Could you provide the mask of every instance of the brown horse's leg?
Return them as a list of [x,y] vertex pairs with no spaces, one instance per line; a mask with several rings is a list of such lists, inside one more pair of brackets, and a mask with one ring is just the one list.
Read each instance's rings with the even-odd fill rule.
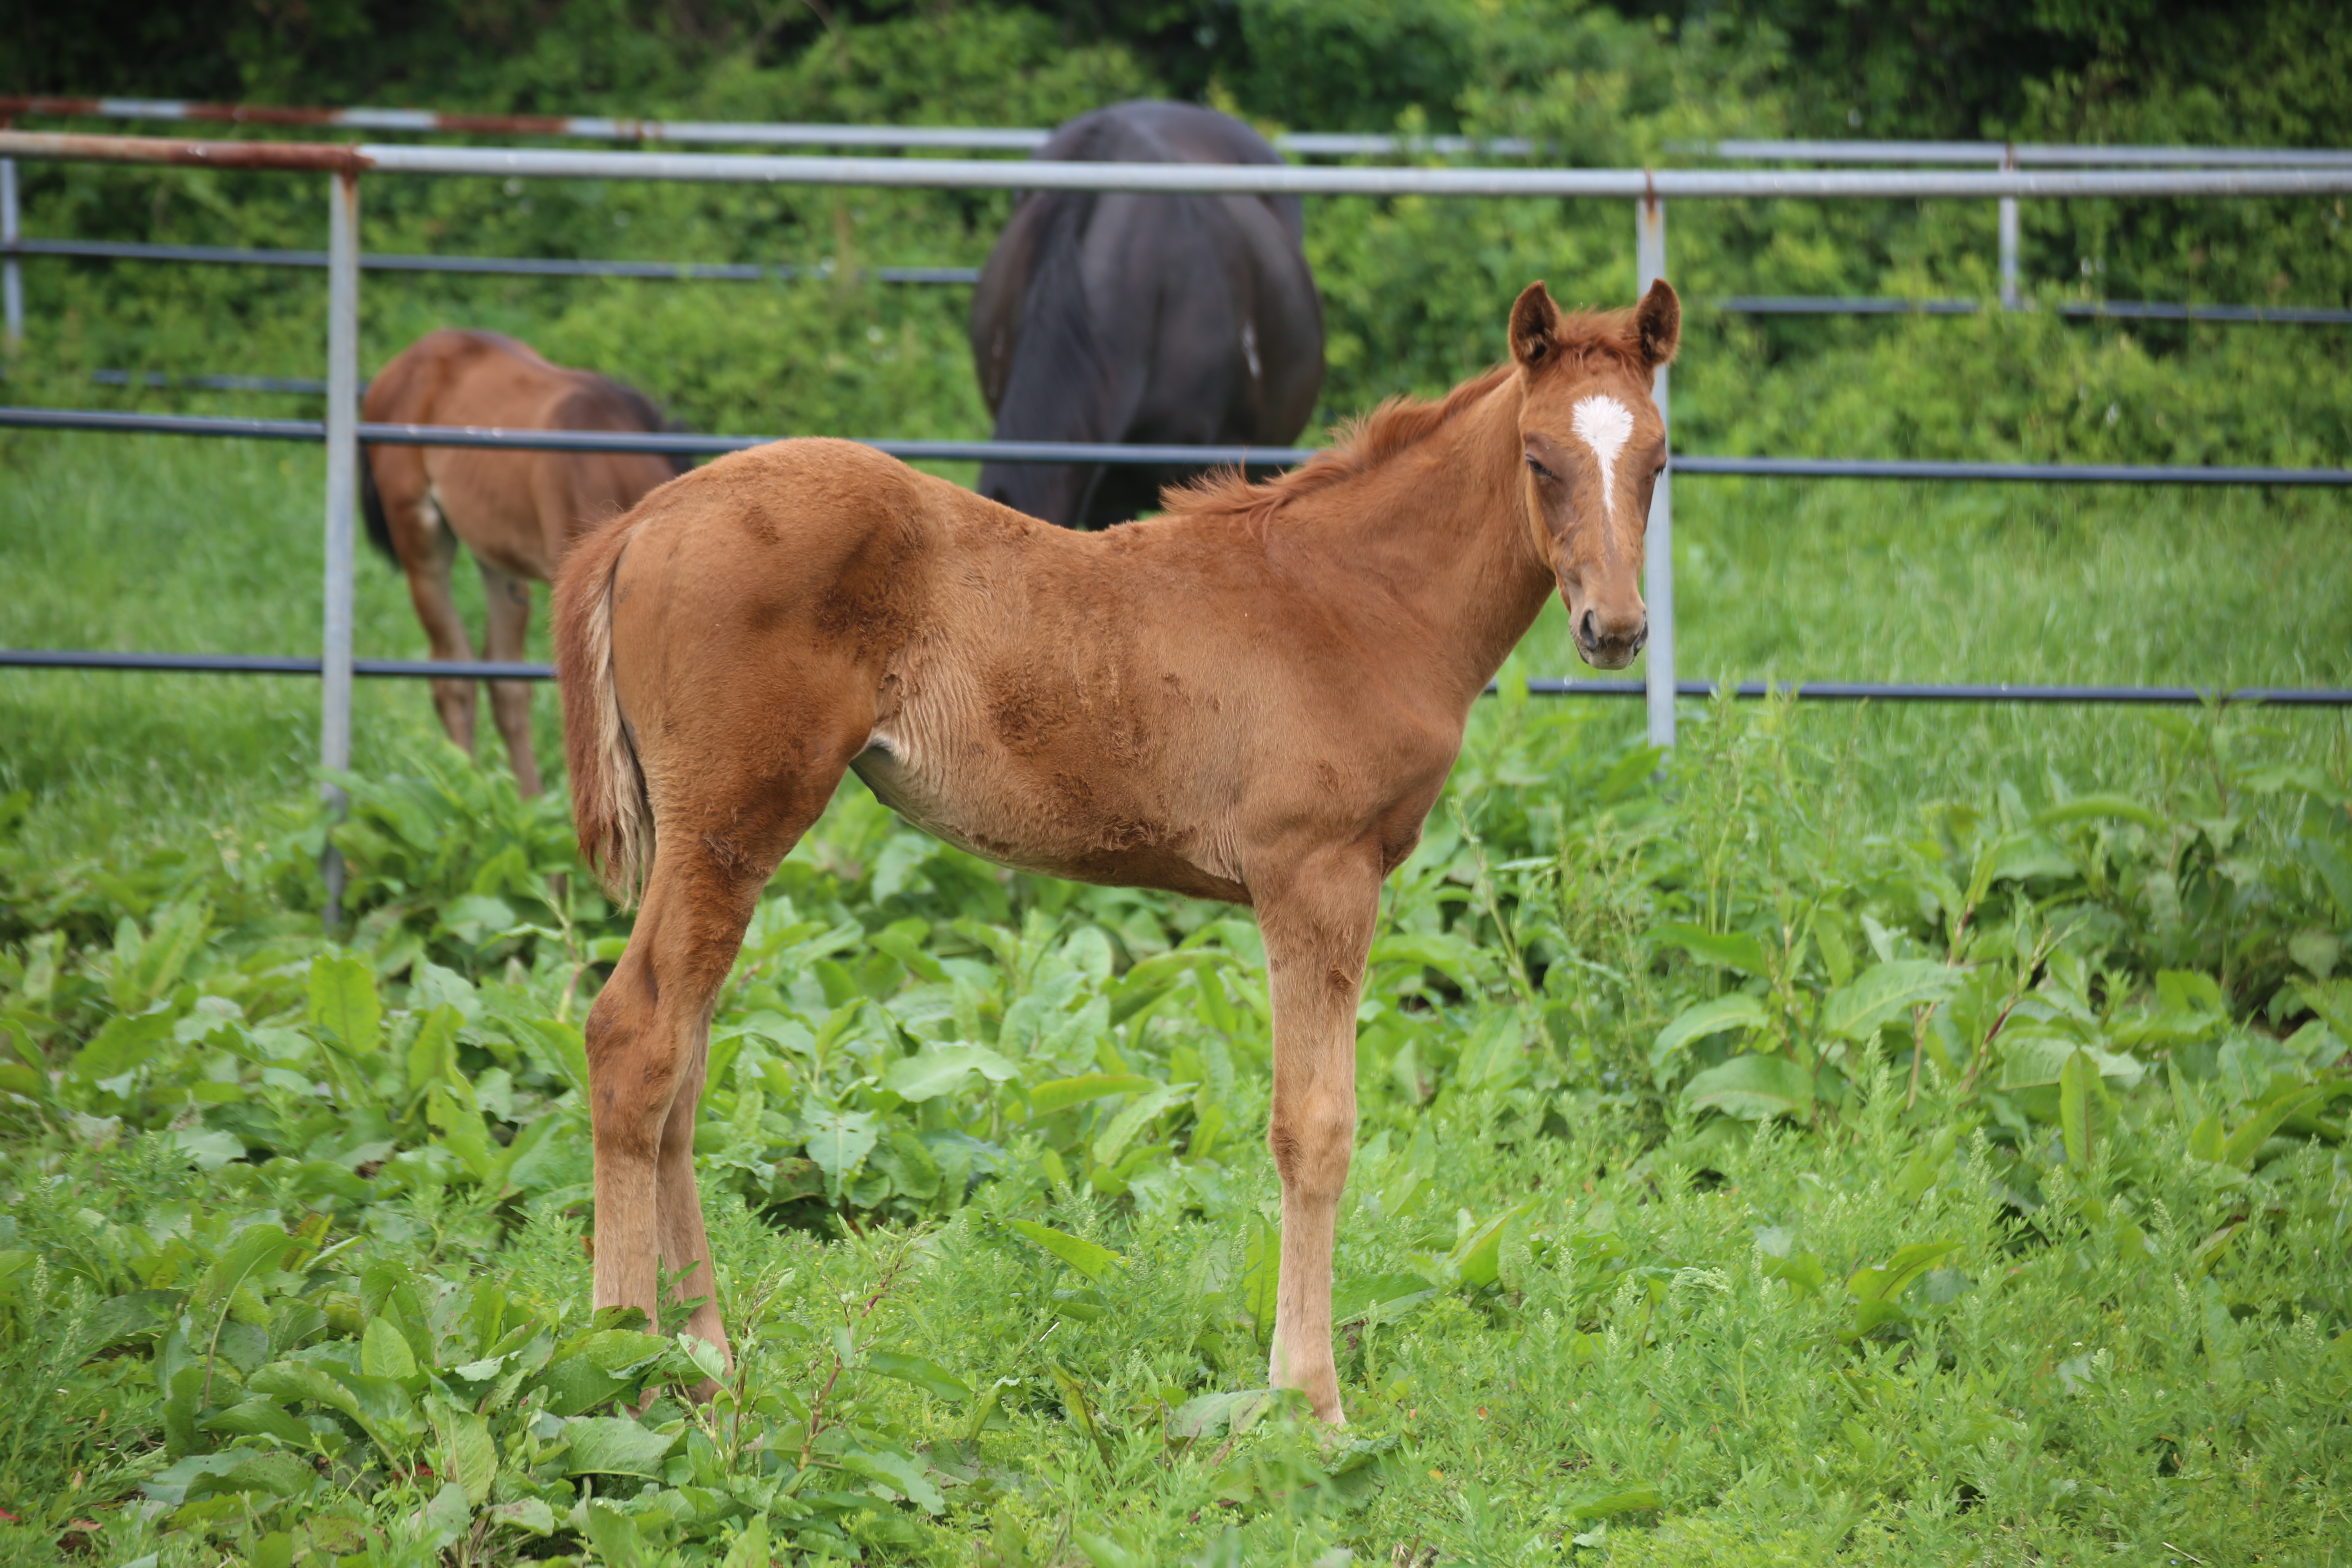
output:
[[[531,605],[530,582],[485,563],[478,563],[486,597],[486,658],[496,663],[522,660]],[[530,735],[531,684],[526,680],[497,680],[489,683],[492,717],[505,742],[519,789],[525,797],[538,795],[541,787]]]
[[1355,1025],[1364,966],[1379,910],[1380,868],[1374,852],[1351,847],[1311,856],[1289,875],[1251,885],[1266,950],[1274,1025],[1274,1087],[1267,1142],[1283,1183],[1281,1255],[1270,1377],[1273,1385],[1304,1392],[1318,1417],[1336,1425],[1345,1422],[1331,1348],[1330,1289],[1337,1214],[1350,1160],[1355,1126]]
[[[432,502],[420,499],[409,525],[395,533],[414,606],[428,639],[429,658],[439,661],[468,661],[474,657],[471,641],[455,602],[450,578],[458,542],[430,509]],[[430,683],[434,704],[452,742],[470,754],[474,745],[478,692],[474,680],[435,679]]]
[[[596,1200],[593,1305],[635,1307],[657,1321],[657,1268],[678,1277],[673,1300],[710,1299],[689,1317],[688,1329],[723,1351],[727,1348],[693,1170],[692,1132],[703,1082],[710,1016],[758,898],[777,864],[821,813],[872,723],[871,701],[794,702],[745,682],[730,690],[698,687],[697,718],[711,723],[687,733],[716,743],[645,756],[657,821],[655,859],[631,941],[586,1022]],[[664,728],[649,704],[629,704],[639,735],[651,739]]]

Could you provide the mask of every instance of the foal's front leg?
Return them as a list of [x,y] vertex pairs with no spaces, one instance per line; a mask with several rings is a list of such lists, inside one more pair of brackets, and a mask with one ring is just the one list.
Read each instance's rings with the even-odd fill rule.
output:
[[1370,856],[1350,849],[1315,856],[1268,887],[1254,882],[1253,890],[1267,954],[1274,1026],[1274,1089],[1267,1141],[1283,1184],[1281,1254],[1270,1379],[1274,1386],[1304,1392],[1318,1419],[1345,1424],[1331,1346],[1331,1283],[1337,1213],[1350,1160],[1355,1126],[1355,1025],[1364,966],[1378,914],[1381,870]]

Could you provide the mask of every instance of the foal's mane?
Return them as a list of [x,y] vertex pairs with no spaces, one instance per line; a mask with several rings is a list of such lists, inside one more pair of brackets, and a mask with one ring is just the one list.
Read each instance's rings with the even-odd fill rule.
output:
[[[1168,489],[1161,497],[1166,515],[1235,515],[1261,524],[1286,502],[1369,473],[1432,436],[1494,390],[1517,370],[1516,363],[1507,360],[1455,386],[1441,399],[1426,400],[1398,395],[1383,401],[1368,414],[1345,421],[1336,429],[1333,444],[1301,465],[1263,481],[1251,482],[1241,468],[1217,468],[1186,484]],[[1574,312],[1563,315],[1554,336],[1556,360],[1604,358],[1638,371],[1643,363],[1630,310]]]

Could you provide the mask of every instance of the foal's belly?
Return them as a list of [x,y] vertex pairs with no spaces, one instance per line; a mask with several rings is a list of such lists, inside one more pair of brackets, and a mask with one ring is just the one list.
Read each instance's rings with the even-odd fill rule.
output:
[[1069,774],[1058,774],[1059,791],[1050,791],[994,759],[960,765],[912,752],[904,740],[878,731],[851,765],[877,796],[910,823],[953,845],[1010,868],[1099,884],[1153,888],[1234,902],[1249,901],[1236,868],[1202,861],[1226,858],[1202,854],[1193,836],[1117,809],[1087,809],[1069,797]]
[[1061,857],[1047,835],[1020,832],[1014,824],[996,819],[1011,814],[982,810],[971,787],[957,792],[934,770],[924,767],[878,736],[851,763],[854,770],[879,799],[913,825],[959,847],[1012,868],[1062,875]]

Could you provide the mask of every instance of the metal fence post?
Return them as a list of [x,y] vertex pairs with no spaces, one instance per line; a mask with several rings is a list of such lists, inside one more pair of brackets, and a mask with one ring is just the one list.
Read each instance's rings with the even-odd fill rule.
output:
[[[1671,470],[1659,475],[1646,527],[1644,590],[1649,628],[1646,654],[1647,739],[1652,745],[1672,749],[1675,735],[1675,630],[1672,552]],[[1665,220],[1663,204],[1653,192],[1637,203],[1637,297],[1665,274]],[[1668,417],[1668,368],[1662,366],[1654,374],[1654,395],[1662,420]]]
[[[2002,309],[2013,310],[2021,308],[2019,268],[2019,206],[2016,197],[2001,197],[1998,203],[2000,294]],[[2018,166],[2014,144],[2006,147],[2000,167],[2003,172],[2015,172]]]
[[24,305],[20,261],[15,250],[20,239],[20,218],[16,162],[12,159],[0,159],[0,247],[6,251],[5,263],[0,263],[0,318],[5,318],[5,347],[12,354],[21,347],[24,334]]
[[[356,172],[345,169],[331,176],[326,410],[325,560],[322,653],[321,766],[338,772],[348,770],[351,758],[353,637],[354,521],[358,461],[359,253],[359,190]],[[331,930],[341,923],[345,868],[331,838],[321,853],[321,870],[326,890],[325,921]],[[331,825],[341,820],[349,804],[343,790],[330,781],[321,786]]]

